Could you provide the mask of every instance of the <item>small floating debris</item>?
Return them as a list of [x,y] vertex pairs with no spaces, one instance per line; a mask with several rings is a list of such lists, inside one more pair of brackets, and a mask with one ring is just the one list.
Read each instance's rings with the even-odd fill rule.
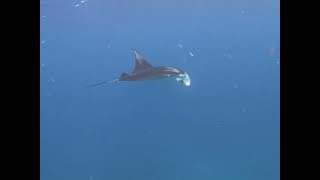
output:
[[182,49],[183,47],[183,45],[182,44],[178,44],[178,47]]
[[227,59],[232,59],[232,55],[230,53],[226,53],[225,55],[224,53],[224,58]]
[[191,52],[189,52],[189,55],[192,57],[195,55]]
[[52,78],[47,81],[50,83],[55,83],[55,79],[53,78]]
[[241,10],[241,14],[246,14],[247,12],[245,10]]
[[107,48],[110,49],[111,47],[111,43],[108,43]]
[[44,15],[40,17],[45,18],[48,17]]
[[41,65],[42,68],[46,66],[45,65],[43,62]]
[[45,42],[47,41],[43,40],[39,43],[44,44],[45,44]]
[[145,133],[150,135],[151,134],[153,133],[152,130],[145,130]]
[[242,113],[246,113],[247,112],[247,108],[242,108],[241,111]]
[[238,89],[239,87],[239,85],[238,84],[234,84],[233,87],[234,89]]
[[82,4],[88,1],[89,0],[84,0],[80,1],[80,3],[75,5],[74,6],[74,7],[78,7]]

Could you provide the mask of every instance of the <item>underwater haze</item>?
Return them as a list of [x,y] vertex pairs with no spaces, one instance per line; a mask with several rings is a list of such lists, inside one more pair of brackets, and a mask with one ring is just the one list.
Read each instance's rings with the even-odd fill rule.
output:
[[[40,7],[40,135],[40,180],[280,180],[280,0],[88,0],[40,0]],[[135,62],[133,48],[138,49],[153,66],[168,66],[178,68],[188,73],[191,79],[191,85],[187,87],[171,78],[150,81],[109,83],[91,88],[85,88],[88,84],[117,79],[122,72],[132,72]]]

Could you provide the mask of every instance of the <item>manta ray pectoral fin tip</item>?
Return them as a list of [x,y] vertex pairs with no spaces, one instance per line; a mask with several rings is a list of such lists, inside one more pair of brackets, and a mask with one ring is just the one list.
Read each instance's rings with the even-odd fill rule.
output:
[[139,54],[139,50],[136,48],[132,48],[131,47],[130,52],[132,52],[136,55]]

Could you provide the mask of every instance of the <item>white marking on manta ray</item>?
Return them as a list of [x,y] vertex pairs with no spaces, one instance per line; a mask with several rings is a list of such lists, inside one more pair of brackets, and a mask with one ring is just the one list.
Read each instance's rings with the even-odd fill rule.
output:
[[169,67],[167,67],[168,71],[170,71],[178,73],[181,72],[176,69]]
[[176,79],[177,81],[182,83],[186,86],[190,86],[191,82],[191,80],[188,74],[186,73],[182,74],[179,74],[177,78]]

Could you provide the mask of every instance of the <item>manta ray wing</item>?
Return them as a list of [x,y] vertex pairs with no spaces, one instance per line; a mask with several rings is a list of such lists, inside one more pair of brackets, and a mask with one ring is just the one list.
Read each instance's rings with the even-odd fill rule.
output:
[[135,73],[139,72],[144,71],[150,68],[154,68],[153,67],[140,53],[136,50],[134,50],[135,58],[136,62],[135,60],[135,67],[133,71],[133,73]]

